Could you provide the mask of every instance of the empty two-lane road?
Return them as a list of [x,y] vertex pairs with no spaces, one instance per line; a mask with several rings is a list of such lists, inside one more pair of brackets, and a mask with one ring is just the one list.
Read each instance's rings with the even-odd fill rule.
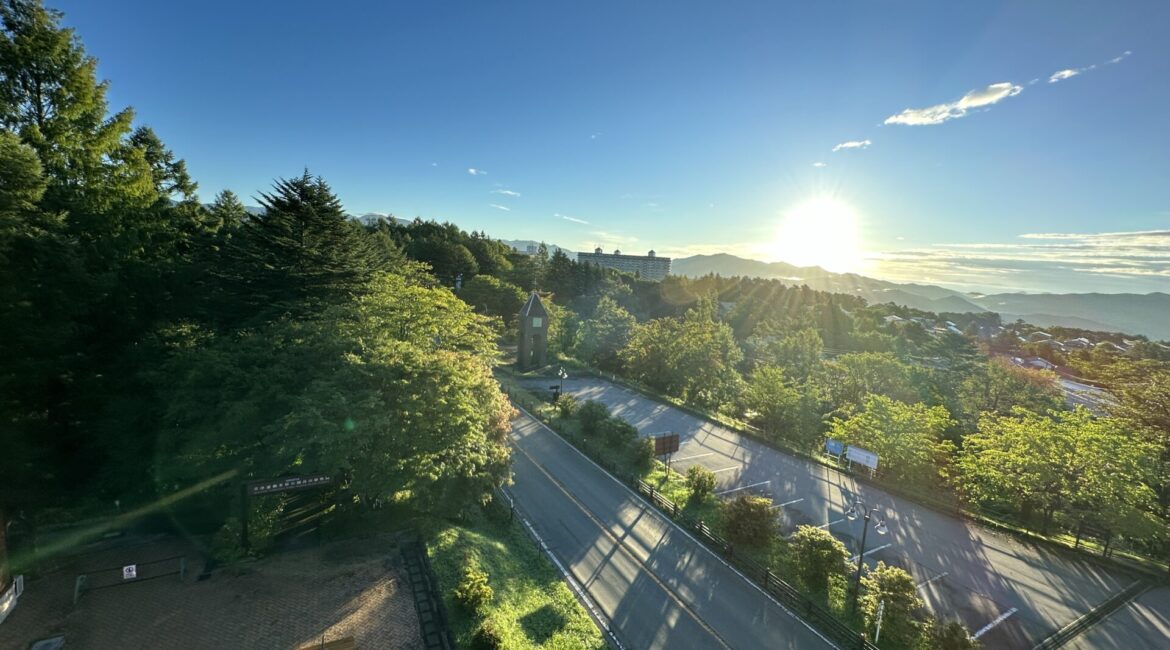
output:
[[831,644],[622,485],[526,413],[512,423],[514,485],[509,488],[518,508],[559,561],[581,585],[626,648],[799,648],[803,649],[832,648]]

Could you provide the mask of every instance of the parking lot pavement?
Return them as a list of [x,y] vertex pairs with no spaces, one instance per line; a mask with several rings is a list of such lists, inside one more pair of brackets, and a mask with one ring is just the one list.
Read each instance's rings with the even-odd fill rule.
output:
[[1077,650],[1096,650],[1106,648],[1134,650],[1145,648],[1170,648],[1170,587],[1162,587],[1148,591],[1069,643],[1068,647]]

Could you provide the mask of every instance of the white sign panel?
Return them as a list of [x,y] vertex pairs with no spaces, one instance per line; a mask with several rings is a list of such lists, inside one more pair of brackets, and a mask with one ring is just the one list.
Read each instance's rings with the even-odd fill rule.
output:
[[848,446],[846,450],[846,456],[851,462],[855,462],[871,469],[876,470],[878,465],[878,456],[877,454],[861,448],[853,446]]
[[124,580],[129,580],[137,578],[137,569],[136,565],[127,565],[122,567],[122,576]]

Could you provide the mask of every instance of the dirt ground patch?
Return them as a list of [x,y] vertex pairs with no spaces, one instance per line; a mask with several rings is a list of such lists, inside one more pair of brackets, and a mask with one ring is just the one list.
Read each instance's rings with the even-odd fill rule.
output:
[[[185,581],[174,575],[85,593],[75,608],[71,602],[77,573],[182,555],[198,557],[194,549],[175,539],[158,539],[86,552],[63,570],[29,582],[17,608],[0,628],[0,649],[23,649],[36,639],[64,633],[68,648],[271,649],[297,649],[314,642],[354,636],[357,648],[422,648],[418,621],[398,546],[393,538],[374,538],[331,543],[323,546],[282,553],[242,567],[215,570],[209,579],[200,581],[201,560],[189,565]],[[109,584],[104,575],[95,583]]]

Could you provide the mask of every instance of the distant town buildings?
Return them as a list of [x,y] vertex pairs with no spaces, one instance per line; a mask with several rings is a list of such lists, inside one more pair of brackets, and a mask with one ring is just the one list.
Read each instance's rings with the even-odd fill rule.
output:
[[635,274],[644,280],[661,281],[670,273],[671,265],[671,259],[657,256],[652,249],[646,256],[622,254],[620,250],[616,250],[611,254],[604,253],[601,248],[596,248],[593,253],[577,252],[577,261],[595,264],[604,268],[611,268],[622,272]]

